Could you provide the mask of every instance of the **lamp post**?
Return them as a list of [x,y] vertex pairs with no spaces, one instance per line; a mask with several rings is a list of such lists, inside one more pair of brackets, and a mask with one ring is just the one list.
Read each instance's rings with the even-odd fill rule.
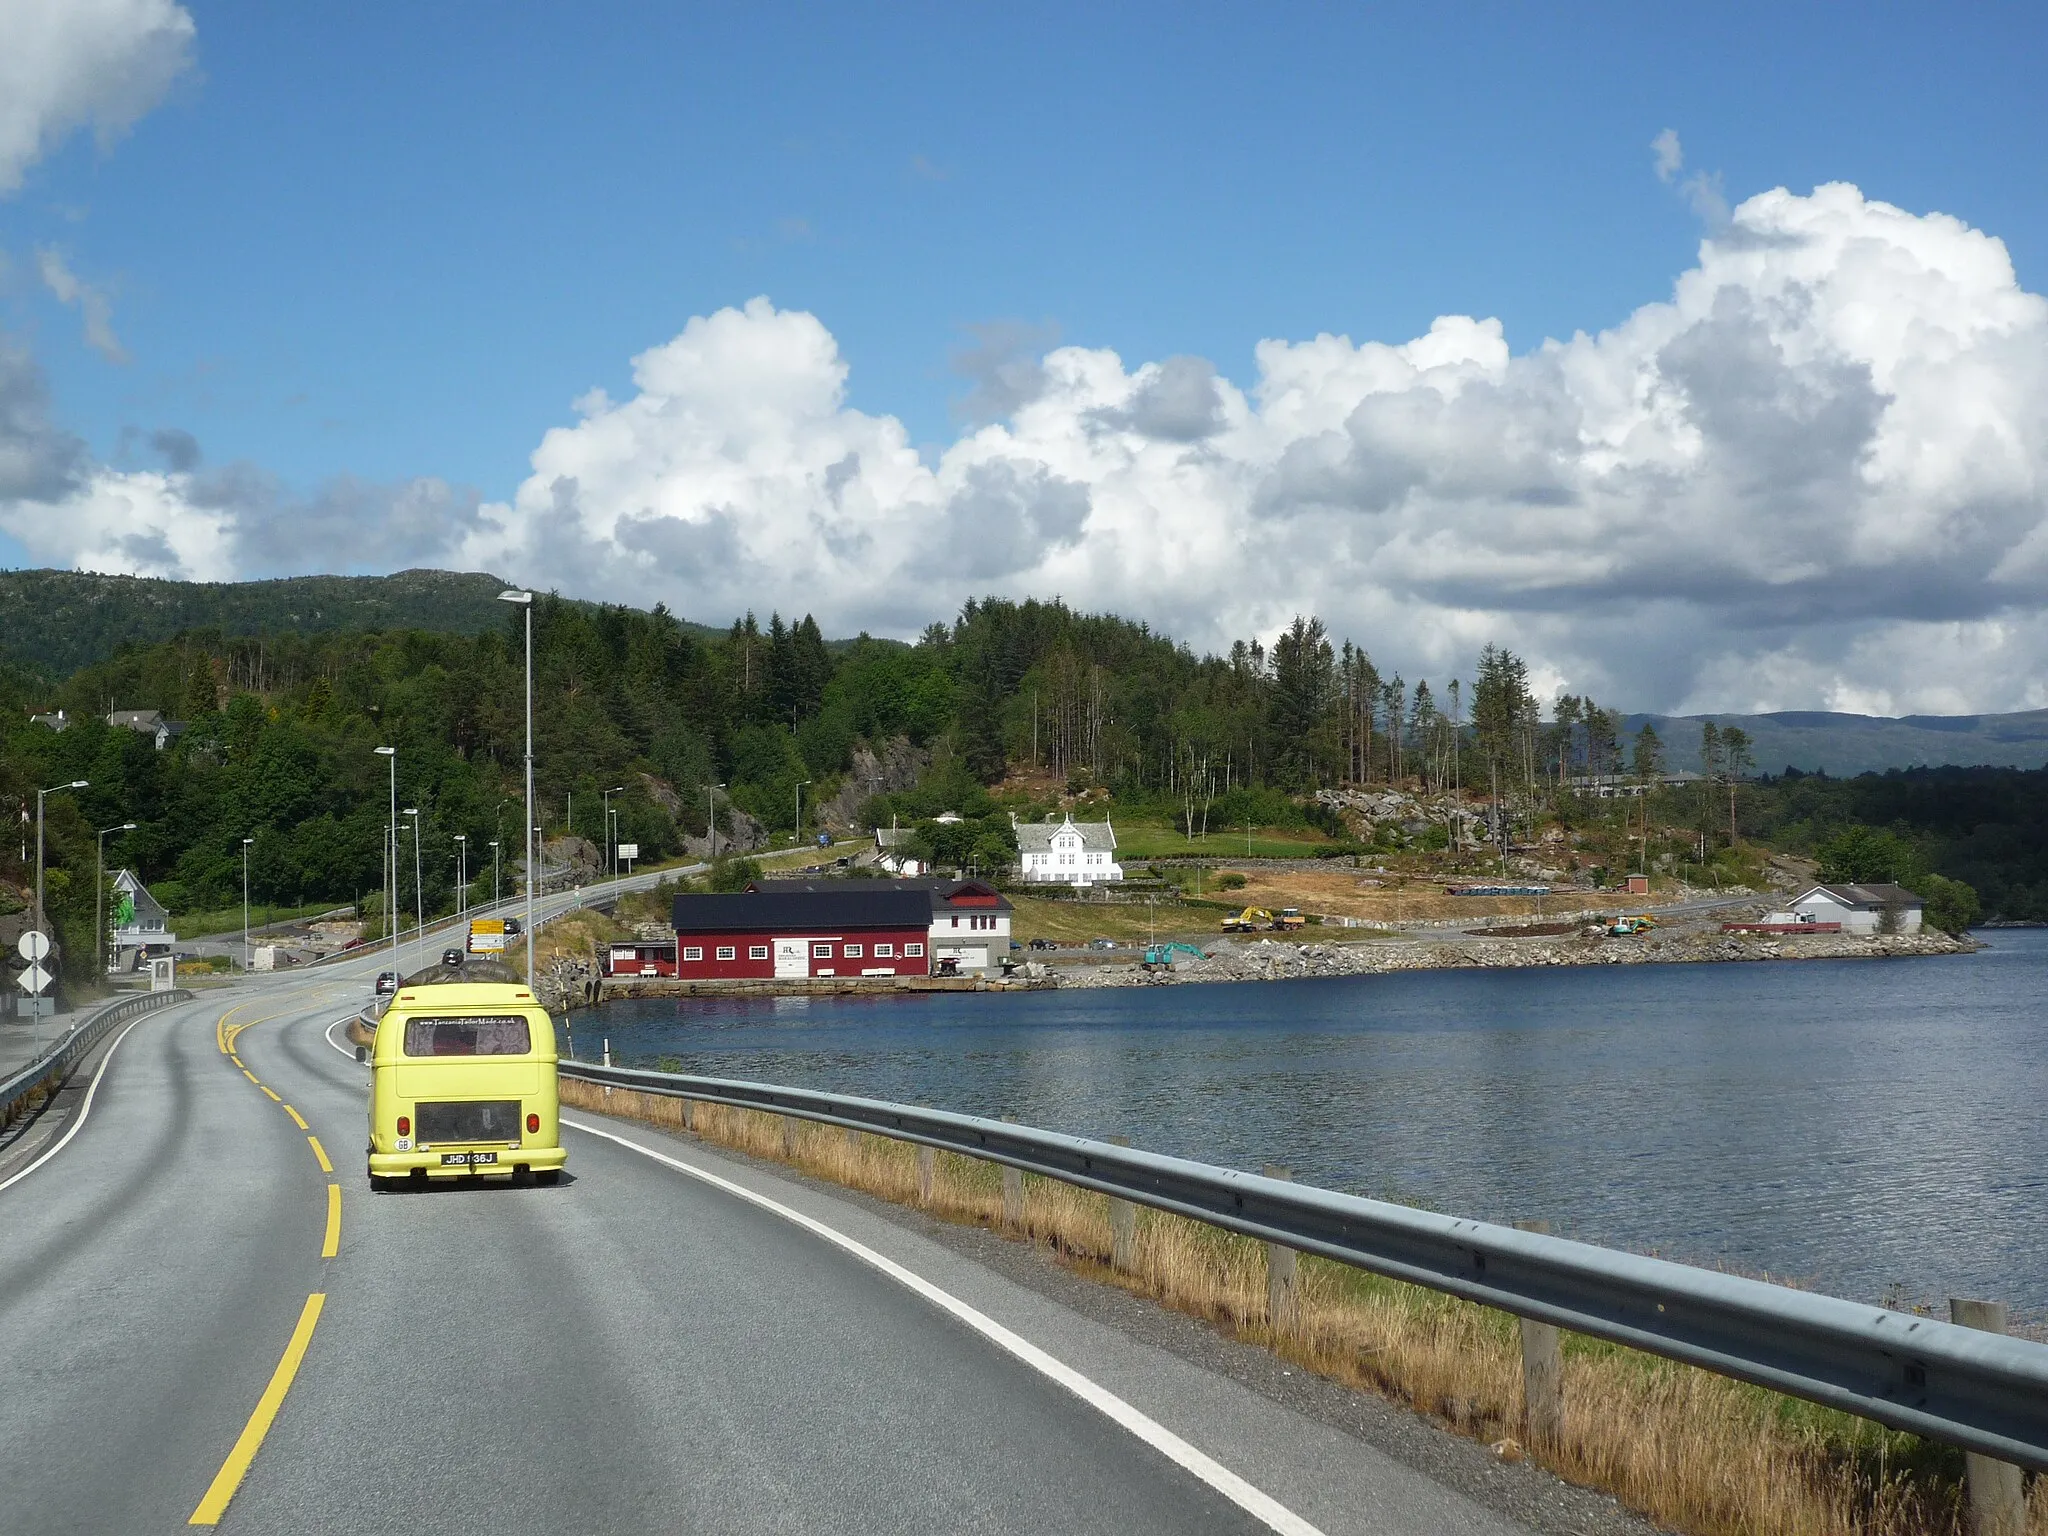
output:
[[623,792],[625,786],[616,786],[602,791],[604,834],[606,842],[606,865],[614,877],[616,898],[616,875],[617,863],[615,850],[616,842],[613,836],[612,812],[609,803],[610,796]]
[[534,872],[533,825],[534,819],[533,695],[532,591],[507,591],[499,594],[499,599],[520,605],[525,611],[525,712],[526,716],[524,838],[526,900],[524,921],[529,991],[536,987],[533,884]]
[[722,783],[707,786],[707,824],[709,840],[709,859],[715,864],[716,854],[715,797],[716,791],[727,787]]
[[465,916],[467,909],[466,834],[456,834],[453,839],[458,846],[458,916]]
[[243,837],[242,842],[242,872],[244,916],[244,969],[245,975],[251,968],[248,859],[250,847],[254,842],[254,837]]
[[394,997],[402,971],[397,910],[397,885],[396,824],[397,816],[395,782],[396,747],[380,746],[374,749],[377,754],[387,757],[390,767],[390,813],[386,837],[387,868],[389,876],[385,909],[392,942]]
[[420,814],[418,808],[405,808],[403,814],[412,819],[415,844],[416,937],[420,947],[420,962],[423,970],[425,966],[423,886],[422,860],[420,838]]
[[493,908],[495,909],[500,899],[500,842],[497,838],[489,841],[493,856]]
[[37,790],[37,839],[35,905],[35,929],[48,937],[48,928],[44,898],[44,799],[49,794],[89,787],[89,781],[80,780]]
[[802,842],[801,817],[801,790],[813,781],[798,781],[795,791],[795,830],[793,838],[794,845],[801,846]]
[[96,942],[98,946],[98,973],[103,979],[106,973],[106,959],[110,946],[104,918],[104,839],[109,833],[135,830],[138,824],[130,822],[98,830],[98,880],[96,886],[95,922]]

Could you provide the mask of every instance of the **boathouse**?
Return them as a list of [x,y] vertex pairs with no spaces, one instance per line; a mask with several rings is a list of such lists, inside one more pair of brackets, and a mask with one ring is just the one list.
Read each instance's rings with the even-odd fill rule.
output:
[[677,951],[674,974],[681,979],[777,978],[930,975],[928,948],[931,905],[927,892],[880,881],[846,881],[841,890],[752,891],[733,894],[686,894],[675,897],[673,912]]

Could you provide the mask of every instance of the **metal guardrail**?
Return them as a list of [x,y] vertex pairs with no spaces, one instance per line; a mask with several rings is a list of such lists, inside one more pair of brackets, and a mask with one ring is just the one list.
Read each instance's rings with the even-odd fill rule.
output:
[[115,1025],[174,1002],[190,1001],[194,995],[187,989],[178,988],[140,994],[108,1004],[74,1026],[42,1056],[0,1082],[0,1126],[13,1122],[21,1106],[38,1087],[62,1079]]
[[589,1083],[739,1107],[865,1131],[992,1161],[1457,1296],[1523,1317],[1670,1358],[2008,1462],[2048,1471],[2048,1345],[1548,1235],[1462,1219],[1004,1122],[810,1090],[563,1061],[561,1075]]

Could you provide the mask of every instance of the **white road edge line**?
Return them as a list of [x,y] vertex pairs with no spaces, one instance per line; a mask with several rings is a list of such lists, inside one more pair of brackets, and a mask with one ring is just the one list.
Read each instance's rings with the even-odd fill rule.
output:
[[121,1031],[102,1058],[75,1119],[56,1143],[33,1162],[0,1183],[0,1193],[24,1179],[58,1155],[83,1126],[91,1109],[99,1085],[115,1053],[131,1031],[144,1020],[155,1015],[153,1011],[139,1016]]
[[1057,1383],[1218,1492],[1272,1530],[1286,1536],[1324,1536],[1318,1528],[1112,1392],[1062,1362],[972,1306],[864,1244],[795,1209],[710,1172],[692,1166],[609,1131],[562,1116],[561,1124],[612,1142],[770,1212],[826,1240],[944,1310],[1022,1362]]

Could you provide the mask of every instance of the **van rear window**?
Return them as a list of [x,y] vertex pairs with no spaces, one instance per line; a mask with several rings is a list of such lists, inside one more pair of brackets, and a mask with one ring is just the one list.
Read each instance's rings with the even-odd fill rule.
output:
[[524,1055],[531,1051],[528,1020],[520,1016],[483,1016],[475,1017],[424,1017],[407,1019],[404,1037],[404,1054],[409,1057]]

